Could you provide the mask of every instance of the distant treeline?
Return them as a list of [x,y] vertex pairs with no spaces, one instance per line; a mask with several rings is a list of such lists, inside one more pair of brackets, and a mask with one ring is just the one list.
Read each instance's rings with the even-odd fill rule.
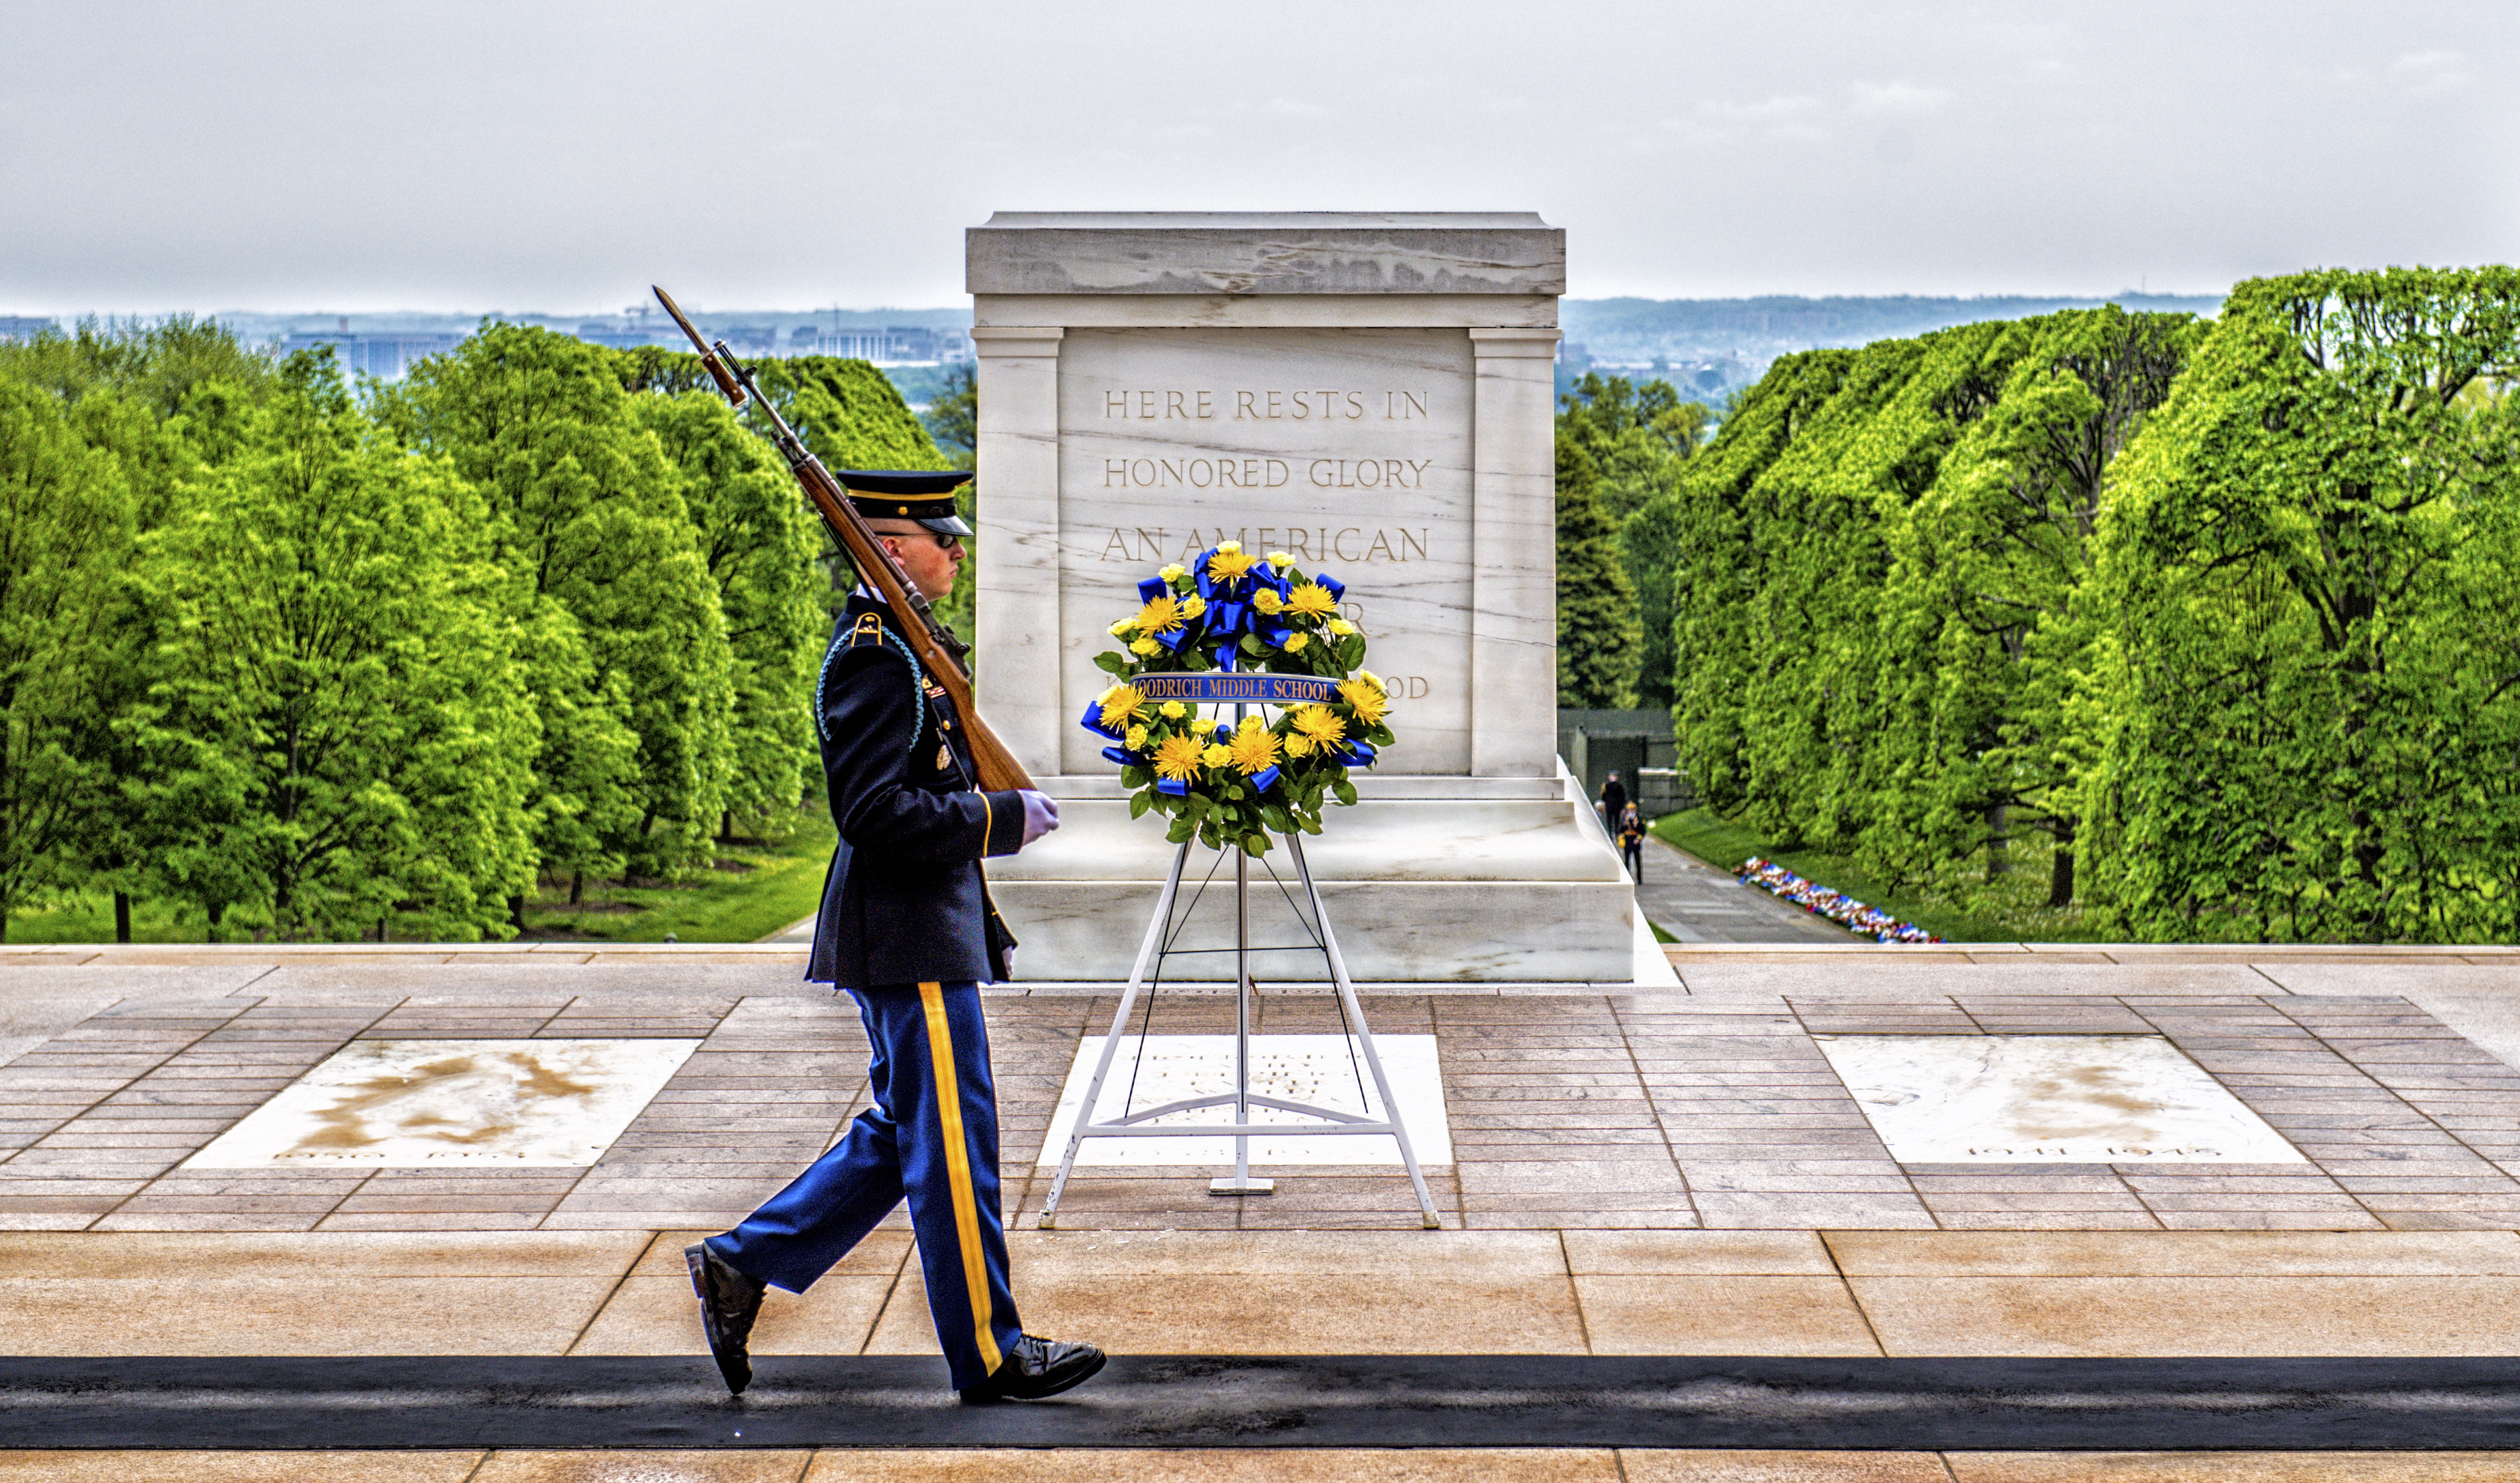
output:
[[1746,298],[1655,300],[1632,297],[1562,301],[1560,319],[1567,338],[1586,344],[1594,353],[1782,344],[1798,347],[1851,345],[1979,322],[2016,319],[2112,303],[2129,311],[2212,314],[2222,301],[2221,295],[2161,295],[2126,293],[2107,298],[2063,296],[1763,296]]
[[[1676,446],[1588,496],[1624,506],[1621,572],[1672,648],[1642,650],[1643,691],[1673,702],[1681,760],[1702,798],[1775,839],[1854,855],[1894,883],[1941,885],[2002,870],[2020,841],[2044,845],[2052,906],[2077,905],[2092,933],[2153,939],[2505,941],[2520,938],[2520,272],[2314,273],[2239,285],[2214,323],[2105,306],[1781,358],[1702,449]],[[1635,448],[1592,426],[1577,441]],[[1598,393],[1569,410],[1600,423]]]
[[[76,895],[176,902],[213,940],[248,930],[297,939],[507,936],[538,877],[668,876],[706,864],[728,819],[796,802],[811,778],[810,686],[829,621],[827,545],[781,464],[699,379],[690,357],[606,350],[543,330],[495,323],[393,386],[348,384],[325,350],[273,360],[215,326],[180,320],[0,345],[0,914]],[[861,362],[800,357],[763,366],[764,385],[834,467],[943,467],[932,443],[883,377]]]

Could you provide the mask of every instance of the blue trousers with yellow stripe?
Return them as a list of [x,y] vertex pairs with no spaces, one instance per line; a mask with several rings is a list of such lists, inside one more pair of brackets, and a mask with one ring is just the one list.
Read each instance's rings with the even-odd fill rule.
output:
[[840,1259],[907,1195],[933,1320],[957,1389],[977,1384],[995,1371],[1021,1328],[1010,1288],[1000,1202],[996,1105],[980,996],[973,982],[853,988],[872,1044],[871,1082],[876,1106],[855,1119],[842,1139],[799,1177],[732,1231],[707,1243],[737,1270],[791,1292],[802,1292]]

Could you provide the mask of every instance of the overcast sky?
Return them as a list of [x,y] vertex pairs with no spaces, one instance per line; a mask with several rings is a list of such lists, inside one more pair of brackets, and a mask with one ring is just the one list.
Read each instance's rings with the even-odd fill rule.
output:
[[548,0],[344,4],[0,0],[0,314],[248,309],[617,310],[658,279],[704,307],[922,306],[962,302],[962,230],[997,209],[1534,209],[1568,232],[1571,294],[1664,297],[1783,293],[2219,292],[2235,278],[2307,266],[2520,260],[2520,5],[2394,0],[1909,6],[1352,0],[766,4]]

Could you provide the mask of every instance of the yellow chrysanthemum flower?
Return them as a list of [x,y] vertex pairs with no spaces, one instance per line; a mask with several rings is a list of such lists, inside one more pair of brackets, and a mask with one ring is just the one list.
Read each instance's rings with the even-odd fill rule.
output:
[[1145,696],[1133,686],[1122,684],[1109,688],[1099,698],[1102,724],[1106,728],[1120,726],[1130,721],[1145,703]]
[[1180,610],[1183,618],[1195,618],[1203,615],[1207,606],[1205,600],[1193,594],[1181,600]]
[[1135,616],[1117,620],[1106,630],[1112,637],[1123,637],[1138,627]]
[[1148,731],[1145,725],[1134,725],[1126,732],[1125,744],[1130,750],[1142,750],[1146,742]]
[[1246,777],[1262,772],[1279,761],[1280,739],[1270,731],[1255,716],[1248,718],[1235,734],[1228,749],[1234,766]]
[[1264,614],[1275,615],[1282,610],[1283,603],[1273,589],[1261,588],[1252,599],[1255,609]]
[[1335,612],[1335,603],[1328,591],[1316,584],[1308,582],[1293,588],[1284,606],[1286,611],[1292,614],[1326,618]]
[[1294,561],[1291,555],[1282,551],[1267,553],[1265,560],[1274,566],[1282,570],[1291,566]]
[[1132,642],[1130,646],[1131,651],[1143,656],[1151,656],[1160,652],[1161,646],[1154,638],[1143,637]]
[[1175,735],[1164,740],[1158,746],[1153,757],[1153,765],[1159,777],[1179,781],[1192,779],[1201,764],[1202,744],[1194,736]]
[[1359,678],[1378,691],[1388,691],[1382,679],[1370,670],[1361,670],[1357,672]]
[[1295,632],[1289,636],[1282,647],[1283,651],[1290,653],[1299,652],[1308,646],[1308,636],[1301,632]]
[[1215,581],[1229,581],[1244,577],[1258,562],[1257,558],[1241,555],[1237,551],[1227,551],[1225,542],[1209,559],[1207,564],[1208,575]]
[[1204,737],[1216,730],[1217,722],[1211,718],[1201,716],[1192,722],[1192,732],[1197,736]]
[[1163,717],[1170,720],[1179,720],[1188,712],[1184,703],[1176,700],[1168,700],[1161,705],[1160,712]]
[[1344,722],[1326,704],[1304,704],[1294,708],[1291,714],[1296,732],[1309,742],[1329,742],[1342,740],[1345,734]]
[[1227,744],[1211,743],[1205,746],[1201,754],[1204,765],[1210,768],[1222,768],[1230,764],[1233,753]]
[[1180,627],[1183,621],[1182,603],[1170,595],[1160,595],[1148,602],[1134,620],[1135,625],[1149,634],[1162,634],[1171,632]]
[[1360,679],[1341,682],[1337,689],[1341,697],[1351,707],[1360,723],[1370,727],[1381,720],[1387,710],[1388,698],[1378,682],[1369,684],[1364,682],[1372,677],[1361,674]]
[[1299,735],[1292,735],[1282,738],[1283,752],[1289,757],[1299,758],[1311,755],[1316,748],[1316,743],[1309,738]]
[[1357,625],[1343,618],[1331,618],[1326,625],[1327,629],[1335,636],[1344,637],[1353,635],[1359,631]]
[[1187,570],[1181,563],[1167,563],[1159,571],[1159,576],[1168,583],[1180,580],[1187,574]]
[[1215,551],[1229,555],[1238,554],[1241,550],[1238,540],[1227,540],[1216,543]]

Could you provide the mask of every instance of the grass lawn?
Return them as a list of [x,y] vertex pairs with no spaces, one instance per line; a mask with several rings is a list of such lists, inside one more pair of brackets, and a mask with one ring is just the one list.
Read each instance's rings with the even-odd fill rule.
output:
[[[588,881],[580,907],[568,907],[566,879],[546,879],[528,902],[524,938],[532,940],[661,941],[669,932],[682,942],[754,942],[815,912],[836,832],[819,796],[794,811],[742,825],[749,834],[719,847],[715,866],[681,883]],[[110,943],[114,939],[111,897],[101,896],[10,916],[6,935],[11,944]],[[171,905],[143,899],[133,905],[133,941],[145,943],[203,942],[207,932],[198,914],[186,918]],[[231,941],[248,940],[243,932],[231,932]]]
[[2077,912],[2046,909],[2047,855],[2016,846],[2015,870],[1993,889],[1975,891],[1965,904],[1928,886],[1892,893],[1883,888],[1881,881],[1844,857],[1809,850],[1778,851],[1749,829],[1729,822],[1702,807],[1659,818],[1650,828],[1658,838],[1721,870],[1733,871],[1754,854],[1782,865],[1800,875],[1922,926],[1947,941],[2090,941],[2093,936]]
[[826,806],[818,797],[787,815],[753,823],[751,835],[719,846],[715,867],[676,883],[588,881],[580,907],[568,907],[566,879],[546,879],[527,907],[525,938],[543,940],[662,941],[669,933],[682,942],[754,942],[815,912],[836,835]]
[[[70,943],[112,943],[115,938],[111,895],[77,899],[48,909],[14,912],[7,918],[6,942],[12,945]],[[206,940],[205,926],[198,915],[183,921],[170,905],[142,899],[132,907],[132,939],[140,943],[200,943]]]

